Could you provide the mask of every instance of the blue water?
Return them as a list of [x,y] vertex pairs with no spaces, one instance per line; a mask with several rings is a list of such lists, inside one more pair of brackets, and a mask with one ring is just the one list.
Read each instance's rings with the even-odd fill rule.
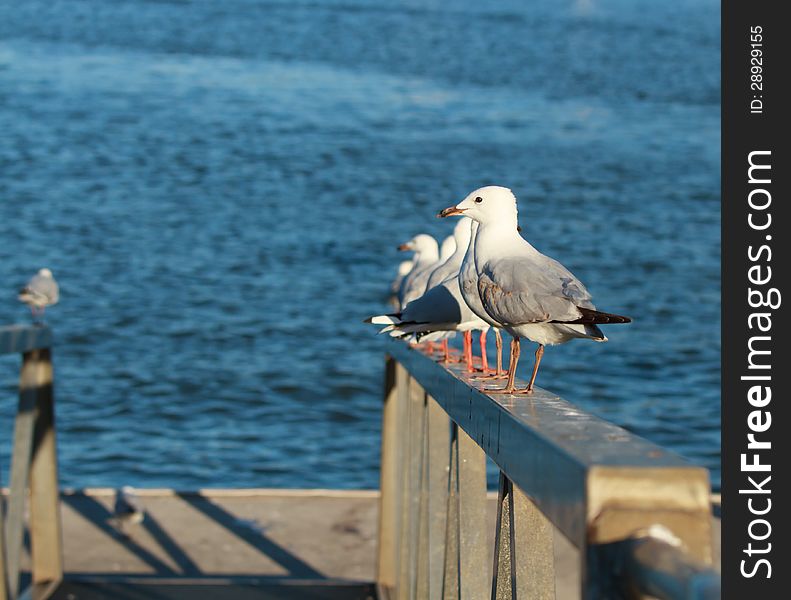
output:
[[[47,314],[57,336],[56,366],[61,474],[63,485],[373,487],[377,486],[383,343],[361,319],[382,309],[398,256],[394,247],[420,231],[445,236],[453,224],[435,219],[433,214],[482,184],[499,183],[517,192],[524,235],[538,248],[563,262],[586,283],[600,308],[635,316],[633,325],[608,328],[609,344],[578,342],[547,349],[538,383],[588,409],[712,469],[715,488],[720,483],[719,1],[671,0],[660,3],[608,0],[500,2],[495,9],[471,0],[437,2],[357,0],[312,2],[108,1],[2,0],[0,4],[0,289],[0,324],[28,319],[14,292],[39,266],[50,266],[62,287],[62,302]],[[0,359],[0,474],[7,475],[18,358]]]

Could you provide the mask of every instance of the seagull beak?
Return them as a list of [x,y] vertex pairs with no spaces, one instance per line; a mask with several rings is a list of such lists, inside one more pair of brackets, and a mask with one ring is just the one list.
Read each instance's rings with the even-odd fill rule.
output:
[[405,243],[398,246],[397,245],[397,250],[400,251],[406,251],[410,250],[410,248],[408,244]]
[[462,215],[466,209],[455,207],[457,206],[451,206],[440,211],[437,215],[438,218],[443,218],[451,216],[455,216]]

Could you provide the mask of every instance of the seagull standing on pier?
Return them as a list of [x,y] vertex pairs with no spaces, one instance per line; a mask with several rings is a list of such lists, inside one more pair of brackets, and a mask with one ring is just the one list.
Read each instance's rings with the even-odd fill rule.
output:
[[421,296],[425,291],[426,283],[432,269],[439,259],[439,248],[436,240],[428,234],[418,234],[407,242],[397,247],[399,251],[414,251],[414,265],[412,270],[403,278],[399,292],[399,301],[402,309],[410,301]]
[[389,302],[396,310],[401,307],[398,298],[398,297],[402,282],[405,276],[411,271],[414,266],[414,260],[407,260],[399,263],[396,276],[391,284],[390,289]]
[[59,300],[59,287],[53,276],[49,268],[41,268],[19,292],[18,299],[29,306],[34,322],[44,318],[43,317],[46,307],[56,304]]
[[[509,189],[497,186],[487,186],[474,191],[460,203],[442,210],[440,216],[464,215],[478,222],[473,251],[477,281],[478,296],[487,315],[512,336],[508,382],[504,388],[486,391],[500,393],[532,393],[545,345],[561,344],[576,338],[603,342],[608,339],[599,328],[599,324],[629,323],[631,318],[597,311],[591,300],[591,296],[581,282],[559,262],[542,254],[524,239],[517,230],[517,200]],[[532,374],[527,388],[516,391],[514,383],[515,374],[520,352],[520,340],[524,337],[538,343]]]
[[[379,333],[392,332],[403,335],[414,333],[461,332],[465,334],[464,354],[468,370],[473,371],[470,331],[475,330],[488,329],[489,325],[477,317],[469,308],[464,301],[459,290],[458,277],[453,275],[418,298],[407,304],[403,311],[393,314],[370,317],[366,322],[385,326]],[[447,345],[443,344],[446,362],[449,356]]]
[[[478,278],[476,270],[474,253],[475,241],[479,225],[477,221],[470,219],[470,231],[468,247],[458,273],[458,277],[460,292],[465,302],[473,313],[479,318],[490,325],[494,329],[496,340],[496,368],[495,373],[490,375],[485,372],[483,378],[503,378],[502,363],[502,338],[499,330],[500,325],[486,313],[478,293],[477,286]],[[486,330],[482,330],[480,342],[482,356],[486,356],[485,346],[486,342]],[[467,219],[462,218],[460,222],[466,222]],[[441,212],[439,216],[443,216]]]
[[[369,318],[366,322],[387,326],[379,332],[399,336],[406,336],[411,333],[424,334],[441,334],[427,337],[433,339],[442,339],[445,362],[449,359],[447,337],[457,331],[464,333],[464,357],[467,363],[468,370],[473,371],[472,356],[471,330],[489,330],[489,324],[483,321],[472,312],[464,301],[459,288],[458,273],[469,245],[471,231],[469,219],[462,219],[454,229],[453,237],[455,250],[450,257],[433,270],[428,280],[426,292],[418,298],[410,302],[399,312],[387,315],[380,315]],[[485,346],[483,352],[483,364],[486,369]]]
[[142,523],[145,517],[145,512],[132,487],[128,486],[124,486],[116,492],[116,497],[114,507],[112,520],[121,535],[126,536],[125,527],[129,525],[134,525]]

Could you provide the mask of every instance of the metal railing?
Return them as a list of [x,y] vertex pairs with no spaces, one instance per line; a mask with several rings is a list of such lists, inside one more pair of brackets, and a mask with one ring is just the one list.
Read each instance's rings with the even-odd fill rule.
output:
[[0,600],[19,598],[20,560],[23,543],[26,499],[29,504],[29,536],[31,551],[31,568],[32,584],[20,596],[42,598],[52,592],[62,579],[62,544],[58,488],[51,351],[52,337],[50,328],[45,325],[0,327],[0,355],[18,353],[22,355],[19,385],[19,403],[15,422],[9,491],[4,518],[0,511],[0,523],[4,524],[4,535],[0,535]]
[[[393,340],[388,347],[383,418],[377,583],[381,597],[403,599],[555,599],[554,528],[567,538],[579,552],[582,599],[654,597],[672,599],[707,599],[720,597],[720,579],[711,566],[713,559],[709,476],[707,470],[693,466],[676,455],[584,411],[540,388],[531,396],[490,396],[481,391],[483,384],[470,379],[460,366],[444,367],[418,349]],[[486,455],[500,468],[494,547],[487,543]]]

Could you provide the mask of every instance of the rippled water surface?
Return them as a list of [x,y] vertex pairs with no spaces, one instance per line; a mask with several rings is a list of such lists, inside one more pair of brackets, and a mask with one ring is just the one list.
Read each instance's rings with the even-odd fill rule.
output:
[[[480,185],[499,182],[518,193],[523,233],[541,250],[561,260],[586,283],[600,308],[635,316],[633,326],[608,328],[608,345],[577,342],[546,350],[539,385],[712,469],[715,486],[719,481],[720,376],[719,231],[719,3],[712,0],[671,0],[659,4],[601,0],[482,3],[355,0],[317,2],[183,1],[0,1],[0,289],[0,324],[27,319],[13,292],[40,266],[49,266],[62,284],[62,302],[48,316],[57,336],[56,365],[62,483],[66,485],[370,487],[377,486],[383,345],[361,319],[382,308],[397,257],[395,246],[420,230],[444,236],[452,225],[432,215]],[[10,439],[17,358],[0,359],[2,439]],[[7,477],[9,443],[0,444],[2,477]]]

